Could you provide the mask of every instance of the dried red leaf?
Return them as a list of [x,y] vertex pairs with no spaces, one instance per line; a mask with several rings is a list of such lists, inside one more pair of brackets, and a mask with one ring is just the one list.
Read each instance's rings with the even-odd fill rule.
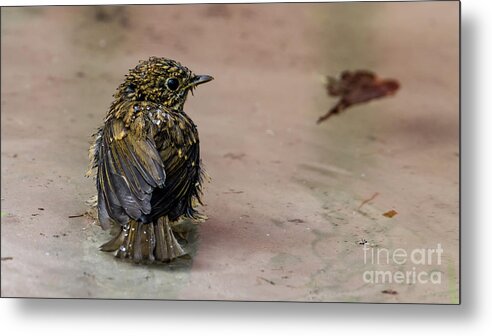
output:
[[374,99],[382,98],[387,96],[394,95],[400,87],[399,81],[391,79],[382,79],[372,72],[365,70],[359,70],[355,71],[346,71],[342,72],[339,79],[328,76],[327,91],[328,95],[335,97],[340,97],[340,100],[324,115],[319,118],[317,122],[318,124],[335,114],[339,113],[353,105],[364,103]]

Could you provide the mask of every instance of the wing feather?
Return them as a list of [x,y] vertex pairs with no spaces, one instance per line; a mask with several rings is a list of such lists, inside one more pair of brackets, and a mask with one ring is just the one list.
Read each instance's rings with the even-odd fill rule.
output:
[[122,225],[127,224],[130,219],[140,219],[151,213],[151,201],[153,189],[164,187],[166,177],[164,165],[155,146],[151,131],[142,136],[124,125],[121,119],[107,120],[103,131],[99,156],[99,166],[97,179],[98,191],[98,202],[99,218],[102,228],[109,228],[111,221],[115,221]]

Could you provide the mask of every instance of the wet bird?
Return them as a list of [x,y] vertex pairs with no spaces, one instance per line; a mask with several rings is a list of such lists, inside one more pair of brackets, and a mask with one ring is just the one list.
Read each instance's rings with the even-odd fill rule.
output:
[[152,57],[148,60],[142,61],[126,75],[125,81],[118,87],[103,126],[94,134],[94,142],[90,150],[91,163],[88,175],[95,175],[97,190],[97,208],[99,223],[105,230],[116,224],[120,231],[113,239],[101,246],[101,251],[116,252],[116,257],[130,259],[137,263],[167,262],[187,254],[173,233],[172,223],[184,218],[201,218],[195,207],[200,203],[203,174],[200,157],[199,138],[196,125],[183,110],[187,96],[196,86],[211,81],[213,77],[206,75],[196,75],[186,67],[171,59]]

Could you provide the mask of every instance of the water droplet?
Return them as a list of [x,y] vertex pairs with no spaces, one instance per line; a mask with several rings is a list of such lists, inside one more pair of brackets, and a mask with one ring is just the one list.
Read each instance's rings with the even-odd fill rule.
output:
[[120,246],[119,250],[123,252],[125,252],[126,251],[126,247],[124,246]]

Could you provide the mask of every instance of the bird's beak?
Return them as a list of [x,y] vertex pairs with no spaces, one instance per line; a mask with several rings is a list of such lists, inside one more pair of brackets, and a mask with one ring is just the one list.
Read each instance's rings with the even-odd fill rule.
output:
[[206,75],[196,75],[193,79],[191,83],[191,86],[194,87],[201,84],[206,83],[213,80],[214,79],[212,76]]

